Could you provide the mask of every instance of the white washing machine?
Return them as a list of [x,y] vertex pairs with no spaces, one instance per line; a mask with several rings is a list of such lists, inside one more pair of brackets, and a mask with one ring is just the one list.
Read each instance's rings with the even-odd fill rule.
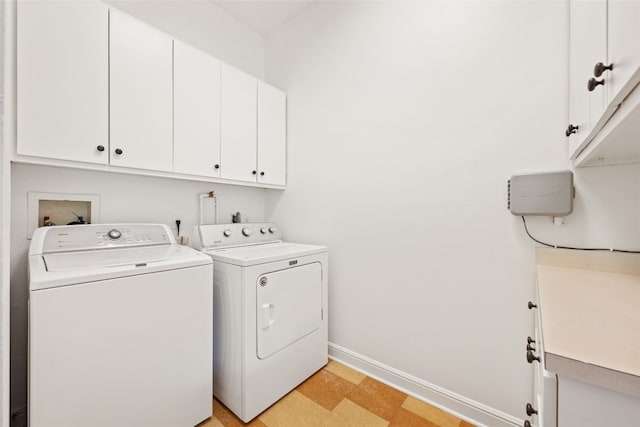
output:
[[212,412],[212,259],[191,248],[177,245],[169,228],[164,225],[142,224],[119,224],[115,225],[80,225],[38,228],[34,233],[29,252],[29,426],[34,427],[88,427],[140,426],[159,427],[193,426],[210,417]]
[[196,227],[199,248],[212,257],[214,262],[214,358],[214,395],[241,419],[248,422],[328,363],[328,336],[327,287],[328,253],[326,247],[282,242],[279,228],[274,223],[245,223],[238,224],[204,225]]

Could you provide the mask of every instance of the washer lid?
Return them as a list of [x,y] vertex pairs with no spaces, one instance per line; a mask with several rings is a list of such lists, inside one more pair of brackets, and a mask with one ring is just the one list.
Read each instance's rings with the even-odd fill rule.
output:
[[43,255],[47,271],[54,272],[84,269],[84,270],[124,266],[135,267],[136,265],[171,261],[172,264],[177,263],[197,257],[198,253],[188,248],[175,245],[162,245],[158,246],[97,250],[82,252],[73,252],[51,253]]
[[30,290],[35,290],[116,278],[211,264],[211,258],[198,251],[188,247],[170,244],[145,247],[135,247],[86,251],[63,252],[31,255],[29,259]]
[[270,243],[236,247],[229,248],[213,249],[206,251],[216,261],[242,266],[248,266],[284,260],[297,257],[310,255],[327,252],[327,248],[323,246],[301,244],[282,242]]

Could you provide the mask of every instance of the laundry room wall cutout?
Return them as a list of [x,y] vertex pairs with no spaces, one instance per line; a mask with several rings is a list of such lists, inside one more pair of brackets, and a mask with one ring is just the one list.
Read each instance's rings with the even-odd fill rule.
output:
[[28,222],[27,239],[31,239],[34,230],[39,227],[49,225],[54,226],[67,225],[71,223],[99,223],[99,195],[77,194],[28,192]]

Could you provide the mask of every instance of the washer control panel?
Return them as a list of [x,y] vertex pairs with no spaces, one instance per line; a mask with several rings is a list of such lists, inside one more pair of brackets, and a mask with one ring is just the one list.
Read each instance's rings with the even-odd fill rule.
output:
[[166,225],[158,224],[94,224],[90,225],[78,225],[54,227],[47,227],[42,253],[81,250],[111,248],[175,243],[170,230]]
[[233,223],[229,224],[200,225],[195,228],[200,241],[200,249],[204,248],[228,246],[234,246],[261,243],[276,241],[280,241],[282,237],[279,227],[274,223]]

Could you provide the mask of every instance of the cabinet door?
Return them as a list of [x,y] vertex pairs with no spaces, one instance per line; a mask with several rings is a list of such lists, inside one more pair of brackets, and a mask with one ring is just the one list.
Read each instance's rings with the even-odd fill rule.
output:
[[250,182],[256,182],[256,148],[257,138],[256,134],[257,126],[256,114],[257,104],[257,79],[248,75],[225,64],[222,64],[221,71],[221,178]]
[[258,82],[258,110],[257,117],[258,133],[258,182],[265,184],[286,185],[286,94],[281,91],[262,82]]
[[112,10],[110,16],[110,132],[111,165],[155,170],[172,171],[172,41],[168,36],[141,22]]
[[[608,0],[608,62],[613,64],[613,70],[605,72],[602,76],[607,80],[606,84],[609,102],[613,101],[620,103],[627,94],[640,80],[640,76],[636,76],[631,82],[630,80],[640,67],[640,1],[618,0]],[[629,81],[629,87],[624,87]]]
[[108,8],[100,2],[44,2],[18,1],[17,7],[17,154],[104,164],[108,163]]
[[571,159],[575,157],[587,142],[585,139],[591,131],[593,125],[604,110],[605,104],[605,90],[600,86],[595,88],[593,92],[588,91],[587,84],[593,73],[594,65],[606,58],[606,0],[591,1],[573,0],[570,3],[570,39],[569,59],[570,63],[569,80],[569,123],[578,127],[578,131],[569,137],[569,151]]
[[220,62],[213,57],[179,41],[174,41],[174,172],[214,177],[219,177],[220,155]]

